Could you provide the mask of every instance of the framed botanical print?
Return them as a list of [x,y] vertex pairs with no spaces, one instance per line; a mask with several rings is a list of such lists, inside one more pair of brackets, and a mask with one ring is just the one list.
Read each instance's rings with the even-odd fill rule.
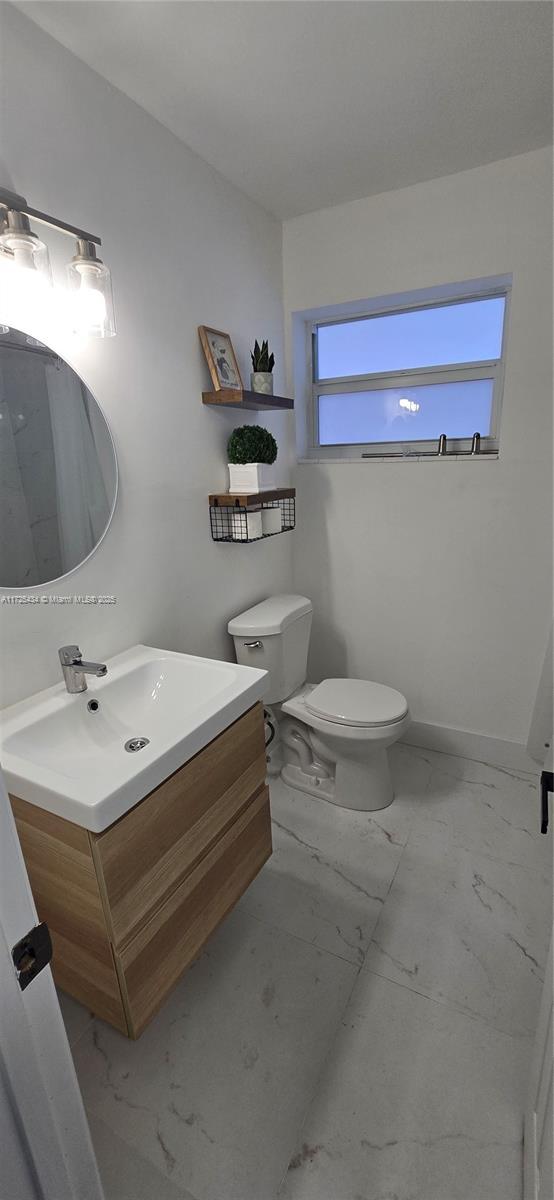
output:
[[199,326],[198,331],[210,372],[215,391],[223,389],[242,390],[243,385],[229,334],[204,326]]

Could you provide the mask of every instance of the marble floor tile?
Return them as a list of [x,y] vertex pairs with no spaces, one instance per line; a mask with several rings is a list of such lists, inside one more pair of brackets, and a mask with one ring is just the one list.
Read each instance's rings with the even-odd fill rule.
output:
[[433,764],[425,803],[428,809],[445,801],[450,813],[452,842],[455,846],[511,864],[515,863],[533,870],[539,865],[546,870],[551,867],[552,851],[550,840],[540,835],[538,777],[480,763],[438,754],[428,754]]
[[538,834],[537,778],[399,743],[389,753],[396,797],[391,808],[372,814],[346,811],[288,788],[279,778],[270,782],[275,853],[138,1042],[126,1040],[61,992],[61,1002],[108,1200],[276,1200],[348,1200],[521,1200],[521,1127],[531,1043],[539,1002],[551,907],[551,840]]
[[89,1010],[60,989],[57,989],[57,995],[68,1039],[71,1047],[73,1046],[93,1020],[93,1015]]
[[361,972],[317,1092],[300,1135],[279,1195],[280,1200],[522,1200],[522,1116],[529,1057],[528,1043],[510,1038],[475,1020],[365,970]]
[[408,844],[373,935],[365,966],[383,976],[486,1021],[501,1031],[518,1036],[532,1035],[536,1026],[545,962],[548,947],[551,894],[548,878],[515,865],[511,866],[455,848],[437,855],[435,846],[412,846]]
[[392,818],[387,830],[369,814],[345,810],[292,789],[278,779],[270,783],[274,850],[272,856],[242,898],[241,907],[255,916],[279,927],[310,943],[359,965],[362,961],[399,862],[408,826],[399,819],[396,830]]
[[425,749],[408,745],[404,743],[397,743],[389,748],[388,753],[389,763],[395,791],[395,801],[392,806],[381,813],[374,814],[377,819],[381,818],[386,819],[392,817],[398,800],[403,803],[408,802],[413,806],[418,800],[426,794],[430,776],[434,767],[433,755]]
[[121,1140],[100,1118],[93,1114],[89,1114],[89,1125],[106,1200],[195,1200],[191,1193],[174,1185],[164,1174],[153,1167],[150,1162]]
[[296,1136],[356,977],[357,968],[247,914],[243,909],[228,917],[137,1043],[128,1040],[97,1020],[82,1035],[73,1054],[87,1109],[176,1186],[191,1191],[198,1200],[272,1200],[295,1143]]

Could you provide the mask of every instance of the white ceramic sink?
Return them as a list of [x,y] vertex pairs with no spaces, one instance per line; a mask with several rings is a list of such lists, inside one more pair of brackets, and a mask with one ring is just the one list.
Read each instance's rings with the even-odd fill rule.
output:
[[[265,694],[267,671],[138,645],[106,661],[109,673],[101,680],[88,676],[88,690],[76,695],[68,694],[63,682],[0,712],[1,761],[9,792],[95,832],[101,832],[193,756]],[[148,744],[134,753],[124,749],[127,741],[148,738]]]

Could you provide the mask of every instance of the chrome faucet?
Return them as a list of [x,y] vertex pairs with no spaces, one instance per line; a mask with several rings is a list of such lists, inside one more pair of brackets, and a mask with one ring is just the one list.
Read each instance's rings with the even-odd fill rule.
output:
[[87,689],[86,675],[91,674],[101,678],[107,674],[107,668],[105,664],[83,661],[80,649],[77,645],[67,645],[59,649],[58,653],[67,690],[71,694],[81,693]]

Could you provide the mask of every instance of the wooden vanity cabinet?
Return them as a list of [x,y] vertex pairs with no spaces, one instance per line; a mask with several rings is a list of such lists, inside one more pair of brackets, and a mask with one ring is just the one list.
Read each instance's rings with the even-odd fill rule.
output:
[[132,1038],[138,1037],[179,978],[270,856],[272,847],[262,704],[257,704],[105,831],[98,835],[11,795],[10,799],[39,917],[49,925],[54,950],[52,968],[56,983],[99,1016]]

